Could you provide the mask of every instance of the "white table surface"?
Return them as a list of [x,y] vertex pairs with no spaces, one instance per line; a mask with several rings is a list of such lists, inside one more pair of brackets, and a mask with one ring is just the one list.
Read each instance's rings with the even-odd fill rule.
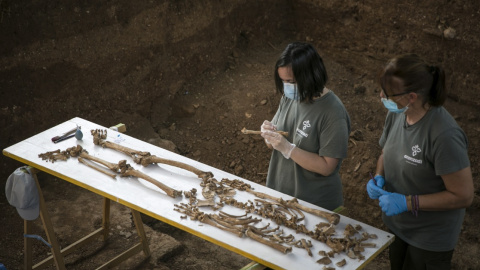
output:
[[[285,254],[255,241],[245,236],[241,238],[232,234],[200,222],[181,218],[182,214],[174,210],[174,205],[181,202],[188,203],[188,199],[184,197],[174,198],[169,197],[162,190],[145,180],[134,178],[126,178],[118,176],[114,179],[82,164],[72,157],[65,161],[48,162],[39,158],[39,154],[59,149],[63,151],[78,144],[82,146],[91,155],[113,163],[124,160],[134,168],[177,190],[189,191],[193,188],[197,188],[197,199],[204,199],[201,193],[200,180],[194,173],[175,167],[162,164],[152,164],[146,167],[137,164],[128,156],[120,152],[94,145],[90,130],[107,128],[81,118],[74,118],[22,141],[3,150],[4,155],[51,174],[174,226],[270,267],[281,269],[322,269],[324,266],[315,262],[322,257],[318,253],[321,249],[327,252],[331,250],[327,245],[304,234],[298,234],[283,225],[284,235],[294,234],[296,240],[304,239],[311,240],[313,257],[308,256],[306,250],[294,247],[291,253]],[[201,170],[212,172],[217,180],[228,179],[238,179],[252,186],[254,190],[287,200],[292,199],[290,196],[242,178],[126,135],[113,130],[107,129],[107,140],[140,151],[146,151],[156,156],[185,163]],[[359,224],[364,228],[360,231],[378,235],[378,239],[370,239],[365,242],[375,243],[377,248],[366,248],[363,253],[365,260],[350,259],[345,253],[336,254],[329,266],[339,269],[361,269],[393,241],[393,235],[379,229],[341,215],[340,223],[336,227],[336,237],[342,238],[344,229],[347,224],[355,225]],[[54,144],[50,139],[77,126],[82,126],[83,140],[73,138]],[[314,230],[316,224],[327,221],[305,212],[305,226],[310,230]],[[238,190],[234,198],[240,202],[253,201],[256,197],[249,193]],[[220,210],[233,215],[242,215],[246,211],[230,206],[224,206]],[[272,228],[278,226],[272,220],[264,219],[255,227],[262,227],[269,223]],[[344,267],[336,267],[335,263],[345,258],[347,263]],[[299,200],[300,204],[313,208],[322,209],[309,203]],[[201,210],[207,213],[212,213],[209,207],[202,207]],[[355,238],[362,237],[356,233]]]

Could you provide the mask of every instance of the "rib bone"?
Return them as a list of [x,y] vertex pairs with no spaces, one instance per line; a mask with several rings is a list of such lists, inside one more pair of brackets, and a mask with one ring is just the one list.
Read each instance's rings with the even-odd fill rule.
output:
[[[327,219],[329,222],[335,225],[339,223],[341,217],[337,214],[311,208],[300,204],[295,199],[293,200],[285,201],[287,202],[287,206],[292,206],[299,209],[311,214]],[[247,192],[251,193],[260,198],[265,199],[269,199],[280,203],[284,200],[264,193],[254,191],[250,189],[247,189]]]
[[250,228],[246,230],[245,234],[252,239],[257,241],[268,246],[280,251],[285,254],[290,252],[292,251],[292,247],[287,247],[275,242],[267,240],[256,234],[255,234]]
[[209,217],[206,214],[201,221],[202,222],[208,224],[212,226],[232,233],[238,236],[239,237],[243,237],[243,232],[233,228],[223,226],[214,221]]

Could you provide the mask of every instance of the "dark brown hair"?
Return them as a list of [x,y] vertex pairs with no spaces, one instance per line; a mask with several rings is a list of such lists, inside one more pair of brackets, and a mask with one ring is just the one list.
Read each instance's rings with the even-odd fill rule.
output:
[[283,82],[279,76],[278,71],[278,67],[285,67],[290,65],[297,84],[300,96],[300,101],[312,102],[314,97],[320,96],[328,79],[327,72],[323,60],[313,46],[310,44],[298,42],[294,42],[287,45],[287,46],[275,64],[274,77],[276,88],[279,93],[284,94]]
[[428,104],[432,106],[443,106],[447,96],[445,85],[445,73],[442,67],[430,65],[417,55],[415,54],[405,54],[389,60],[384,68],[380,73],[379,80],[382,89],[391,88],[396,85],[393,79],[396,78],[400,80],[402,84],[401,86],[396,86],[403,88],[398,90],[402,90],[406,92],[413,92],[418,94],[423,97],[423,105]]

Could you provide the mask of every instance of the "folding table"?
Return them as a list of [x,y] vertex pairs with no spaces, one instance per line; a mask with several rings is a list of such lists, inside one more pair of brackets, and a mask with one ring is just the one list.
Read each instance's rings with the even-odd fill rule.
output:
[[[194,188],[198,190],[198,198],[202,200],[200,184],[202,180],[191,172],[177,167],[163,164],[151,164],[145,167],[135,163],[128,155],[115,150],[95,145],[90,130],[107,130],[107,140],[132,149],[149,152],[151,155],[184,163],[203,171],[211,172],[218,181],[223,179],[240,180],[251,186],[253,190],[290,201],[292,197],[256,183],[183,156],[83,119],[76,117],[22,141],[3,150],[3,154],[36,169],[50,174],[100,195],[104,197],[104,206],[103,223],[101,228],[63,250],[58,247],[52,226],[47,213],[43,199],[41,203],[41,215],[47,235],[52,246],[52,258],[46,259],[50,262],[54,261],[58,269],[64,269],[63,256],[74,251],[74,247],[90,241],[97,236],[107,237],[109,222],[109,202],[113,201],[129,207],[132,211],[140,242],[130,249],[99,268],[106,268],[118,264],[126,258],[141,251],[148,257],[150,253],[147,238],[143,229],[140,212],[188,232],[250,259],[262,265],[275,269],[319,269],[323,267],[316,261],[322,257],[318,252],[331,250],[325,243],[312,239],[305,235],[283,227],[285,235],[292,234],[297,239],[305,238],[311,241],[313,256],[309,256],[304,249],[293,247],[292,252],[286,254],[246,237],[241,237],[190,218],[184,218],[182,213],[175,211],[175,204],[190,202],[185,196],[174,198],[167,196],[165,192],[151,183],[140,178],[118,176],[114,179],[79,162],[74,156],[64,161],[48,162],[39,158],[40,154],[60,149],[65,150],[78,144],[91,155],[113,163],[125,160],[135,169],[177,190],[190,191]],[[365,248],[363,260],[349,258],[346,254],[335,254],[329,267],[335,267],[335,263],[345,258],[347,264],[342,269],[361,269],[385,249],[394,239],[394,235],[369,225],[341,215],[340,222],[335,228],[336,236],[341,237],[347,225],[361,225],[361,231],[374,234],[379,238],[367,241],[376,245],[372,248]],[[80,125],[84,135],[82,140],[70,139],[54,144],[51,138],[75,127]],[[304,224],[310,231],[314,229],[316,224],[327,221],[320,217],[305,212]],[[252,193],[236,190],[235,200],[242,202],[254,201],[256,197]],[[226,204],[220,210],[232,215],[243,215],[246,211]],[[269,225],[273,228],[277,226],[274,221],[257,216],[263,220],[254,226],[261,227]],[[300,204],[311,208],[328,211],[301,200],[297,200]],[[26,240],[25,245],[26,255],[29,255],[30,243]],[[31,258],[25,258],[27,269],[31,269]],[[204,213],[216,213],[213,209],[206,207]],[[25,232],[29,232],[29,223],[25,222]]]

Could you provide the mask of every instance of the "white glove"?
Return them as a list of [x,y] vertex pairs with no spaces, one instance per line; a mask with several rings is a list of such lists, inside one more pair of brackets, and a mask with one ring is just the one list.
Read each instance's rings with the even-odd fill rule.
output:
[[289,159],[293,150],[296,146],[295,144],[291,144],[287,139],[280,134],[272,131],[266,131],[261,134],[263,138],[271,144],[274,149],[282,153],[283,156],[287,159]]
[[[260,130],[262,133],[262,134],[267,131],[276,131],[277,127],[274,124],[267,120],[265,120],[262,124]],[[270,143],[266,138],[265,141],[267,144],[271,144]]]

